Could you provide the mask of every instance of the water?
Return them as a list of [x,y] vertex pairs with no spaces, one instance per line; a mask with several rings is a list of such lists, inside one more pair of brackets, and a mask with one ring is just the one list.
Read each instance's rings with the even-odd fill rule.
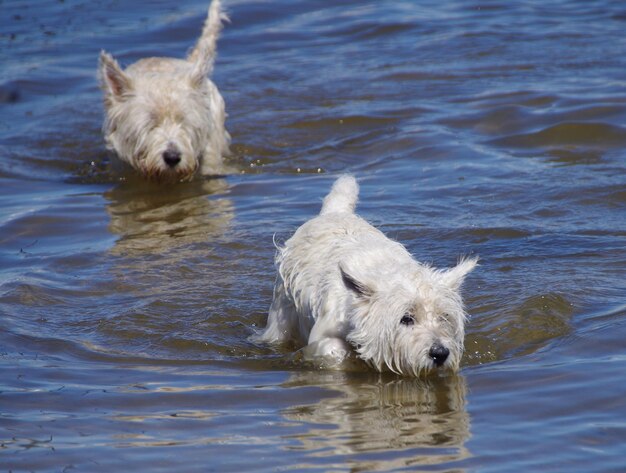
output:
[[[229,1],[226,5],[232,19],[220,42],[214,78],[226,101],[237,175],[162,188],[136,178],[107,155],[100,132],[102,109],[95,74],[98,53],[104,47],[125,64],[151,54],[182,56],[194,42],[206,13],[206,1],[68,1],[48,2],[0,0],[0,306],[0,471],[264,471],[287,470],[350,471],[624,471],[626,338],[626,172],[625,6],[620,2],[517,2]],[[482,266],[468,277],[464,293],[471,317],[461,373],[417,380],[366,371],[334,372],[307,365],[289,351],[253,345],[246,337],[264,325],[274,279],[272,237],[282,240],[317,211],[334,178],[342,171],[352,171],[361,181],[360,214],[405,245],[420,260],[451,267],[460,255],[479,254]]]

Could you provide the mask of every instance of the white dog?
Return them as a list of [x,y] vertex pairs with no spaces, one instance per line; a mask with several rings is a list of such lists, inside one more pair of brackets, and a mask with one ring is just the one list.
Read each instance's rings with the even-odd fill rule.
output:
[[106,115],[103,128],[107,147],[147,177],[159,179],[191,179],[198,170],[203,174],[224,174],[223,156],[227,154],[230,137],[225,129],[225,107],[223,99],[215,85],[207,77],[212,70],[216,51],[216,44],[225,16],[221,11],[220,0],[212,0],[201,36],[186,60],[170,58],[148,58],[140,60],[123,70],[112,56],[102,50],[100,57],[99,74],[103,90]]
[[266,329],[254,340],[276,343],[292,340],[306,346],[305,355],[329,358],[339,365],[353,349],[360,358],[381,372],[386,368],[400,374],[417,376],[437,368],[458,369],[463,349],[465,314],[459,290],[464,278],[477,265],[477,259],[465,259],[452,269],[437,270],[415,261],[403,245],[390,239],[354,213],[359,187],[353,176],[342,176],[335,183],[323,203],[320,215],[302,225],[277,253],[276,260],[278,274]]

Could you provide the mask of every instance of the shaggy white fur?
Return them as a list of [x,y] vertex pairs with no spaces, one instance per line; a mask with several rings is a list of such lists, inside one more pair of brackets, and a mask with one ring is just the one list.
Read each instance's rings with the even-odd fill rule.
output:
[[219,0],[212,0],[201,36],[186,60],[170,58],[150,58],[142,59],[123,70],[111,55],[103,51],[100,56],[99,73],[102,88],[104,92],[105,118],[103,130],[107,147],[147,177],[159,179],[191,179],[198,171],[205,175],[224,174],[223,156],[228,154],[230,138],[225,128],[225,107],[223,99],[214,83],[207,78],[212,70],[216,52],[216,43],[226,16],[222,13]]
[[438,270],[417,262],[400,243],[393,241],[354,213],[358,192],[358,185],[354,177],[345,175],[339,178],[324,201],[320,215],[302,225],[276,254],[278,273],[266,329],[253,339],[276,344],[292,340],[306,346],[304,353],[311,357],[324,357],[340,364],[352,349],[361,358],[380,371],[388,369],[400,374],[417,376],[437,368],[458,369],[463,349],[465,314],[459,290],[464,278],[477,264],[477,259],[465,259],[452,269]]

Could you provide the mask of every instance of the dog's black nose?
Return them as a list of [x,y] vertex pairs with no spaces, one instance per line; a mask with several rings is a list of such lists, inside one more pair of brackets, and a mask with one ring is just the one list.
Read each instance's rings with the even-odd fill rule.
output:
[[173,168],[181,161],[181,154],[179,151],[172,149],[167,149],[167,150],[163,152],[163,158],[164,162],[170,167]]
[[429,356],[439,368],[446,360],[449,354],[449,350],[445,347],[438,343],[434,343],[431,347],[429,351]]

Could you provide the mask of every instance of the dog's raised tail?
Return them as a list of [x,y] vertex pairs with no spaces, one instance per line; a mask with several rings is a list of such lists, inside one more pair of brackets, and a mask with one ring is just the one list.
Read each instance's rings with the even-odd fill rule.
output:
[[188,55],[187,60],[193,63],[204,62],[208,62],[211,67],[216,54],[217,41],[222,29],[223,21],[229,21],[227,15],[223,13],[220,0],[212,0],[208,10],[208,14],[204,24],[201,36],[192,50]]
[[351,175],[342,175],[335,181],[329,194],[324,199],[320,215],[332,213],[353,213],[358,199],[359,187],[355,178]]

